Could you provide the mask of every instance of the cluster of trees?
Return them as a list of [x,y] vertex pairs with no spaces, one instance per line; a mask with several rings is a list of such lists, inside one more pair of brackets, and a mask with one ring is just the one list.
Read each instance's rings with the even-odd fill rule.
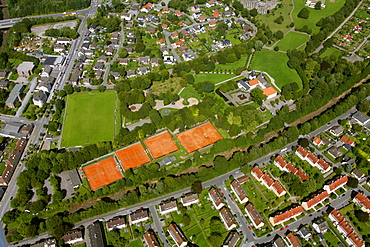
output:
[[99,7],[94,19],[89,18],[87,22],[88,24],[93,23],[97,25],[98,26],[103,27],[107,29],[106,31],[109,33],[120,30],[120,26],[121,20],[117,17],[108,16],[108,12],[112,11],[111,10],[111,9],[108,5],[106,6],[104,5]]
[[78,31],[77,33],[76,29],[73,29],[67,26],[66,26],[59,29],[53,29],[55,28],[45,30],[45,35],[48,36],[56,38],[61,37],[67,38],[71,38],[74,39],[78,37]]
[[26,16],[47,14],[52,13],[57,13],[65,11],[77,10],[86,8],[90,5],[91,1],[89,0],[67,0],[63,1],[49,0],[45,0],[40,2],[31,0],[11,0],[7,1],[9,13],[10,18],[22,17]]

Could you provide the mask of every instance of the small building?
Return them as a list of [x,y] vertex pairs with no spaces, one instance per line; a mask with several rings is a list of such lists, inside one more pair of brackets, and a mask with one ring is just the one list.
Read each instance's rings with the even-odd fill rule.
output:
[[168,226],[167,230],[171,237],[174,241],[178,247],[183,247],[187,246],[187,240],[185,236],[177,224],[176,224],[173,223]]
[[356,168],[352,170],[351,175],[356,178],[356,179],[361,180],[365,178],[365,176],[361,171]]
[[42,91],[40,91],[36,93],[33,96],[33,104],[41,108],[47,100],[48,96]]
[[13,88],[8,97],[5,103],[9,108],[15,108],[15,103],[21,101],[21,93],[23,92],[24,88],[25,87],[21,84],[16,84]]
[[288,235],[287,233],[287,237],[286,235],[288,242],[289,246],[294,247],[302,247],[302,245],[300,241],[296,235],[294,235],[291,231]]
[[33,69],[35,68],[35,64],[32,62],[24,61],[26,62],[22,62],[17,68],[17,72],[19,76],[27,78],[31,75],[33,74]]
[[177,204],[176,200],[172,200],[174,201],[170,201],[162,203],[159,207],[160,209],[160,214],[163,215],[173,212],[178,210],[177,205]]
[[0,82],[0,88],[6,90],[8,90],[9,84],[10,86],[10,81],[7,79],[1,79]]
[[110,231],[118,229],[118,230],[127,227],[125,218],[117,216],[111,219],[106,222],[107,230],[108,231]]
[[230,185],[231,188],[238,200],[241,204],[248,202],[248,197],[246,193],[237,180],[233,180]]
[[361,112],[357,111],[352,117],[355,121],[357,123],[362,126],[364,126],[368,124],[369,122],[370,124],[370,118],[366,115]]
[[75,229],[68,232],[64,235],[62,237],[64,244],[72,245],[82,243],[84,241],[82,233],[82,231],[78,229]]
[[219,215],[220,213],[220,217],[225,226],[225,228],[229,231],[235,228],[237,225],[234,219],[233,218],[231,213],[229,209],[225,207],[224,207],[220,210]]
[[60,174],[63,180],[64,177],[66,181],[66,182],[70,184],[73,189],[77,189],[82,183],[81,179],[77,170],[78,169],[74,169],[66,171],[65,171]]
[[369,213],[370,213],[370,200],[361,193],[359,193],[353,198],[353,202],[360,207],[362,211]]
[[196,204],[200,202],[199,199],[198,194],[194,193],[189,193],[191,194],[188,194],[181,198],[180,200],[184,207],[187,207],[193,204]]
[[348,181],[348,176],[346,175],[343,175],[339,176],[330,181],[328,184],[324,185],[323,189],[327,191],[329,194],[344,186]]
[[148,210],[146,209],[140,209],[134,212],[129,215],[129,220],[131,225],[135,224],[149,220]]
[[12,123],[7,123],[0,127],[0,136],[6,137],[19,139],[28,138],[33,129],[33,125],[29,124],[28,125],[17,122],[10,122]]
[[314,229],[317,233],[319,233],[323,234],[327,232],[329,228],[327,221],[323,218],[319,217],[321,218],[314,219],[312,223],[312,225]]
[[156,236],[156,235],[152,229],[148,229],[150,230],[146,231],[143,237],[145,242],[148,247],[160,247],[160,245]]
[[231,231],[227,236],[223,243],[222,247],[235,247],[239,241],[240,239],[240,235],[235,231]]
[[302,226],[297,232],[300,236],[306,240],[310,238],[312,235],[310,231],[306,226]]
[[334,146],[330,147],[327,151],[327,153],[335,159],[336,159],[343,155],[343,152],[337,147]]
[[343,127],[339,125],[335,125],[337,126],[333,126],[329,131],[331,134],[337,137],[341,135],[343,132],[344,131],[344,127]]
[[56,239],[52,238],[50,239],[46,239],[46,240],[44,239],[37,242],[29,246],[32,247],[55,247],[57,246],[57,242]]

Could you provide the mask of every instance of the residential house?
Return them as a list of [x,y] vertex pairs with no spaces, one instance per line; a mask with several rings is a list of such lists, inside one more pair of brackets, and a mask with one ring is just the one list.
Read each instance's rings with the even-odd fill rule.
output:
[[151,58],[150,63],[152,67],[156,67],[159,66],[159,59],[157,58]]
[[76,85],[78,85],[79,80],[82,74],[82,71],[76,68],[74,69],[73,70],[70,78],[70,82],[75,86]]
[[1,79],[0,82],[0,87],[1,89],[8,90],[9,84],[10,86],[10,81],[8,79],[4,78],[5,79]]
[[126,48],[125,49],[128,53],[129,54],[133,53],[134,50],[133,47],[129,46],[126,46],[122,48]]
[[170,54],[170,51],[168,47],[166,46],[162,47],[161,46],[160,51],[163,53],[161,54],[165,56]]
[[329,195],[328,191],[324,190],[325,191],[319,191],[315,193],[307,198],[302,202],[302,207],[307,211],[311,209],[317,205],[321,203],[329,197]]
[[245,209],[247,215],[252,222],[253,226],[258,229],[264,226],[264,222],[261,216],[255,207],[252,203],[247,203]]
[[93,70],[95,71],[104,69],[105,66],[103,62],[96,62],[96,64],[94,66]]
[[336,159],[343,155],[343,152],[337,147],[334,146],[330,147],[327,151],[327,153],[335,159]]
[[212,202],[213,206],[218,210],[225,206],[225,205],[221,197],[221,196],[216,188],[212,187],[209,191],[208,193],[209,197]]
[[273,245],[275,247],[288,247],[286,243],[282,237],[280,236],[278,236],[275,240],[274,238]]
[[153,27],[148,27],[145,32],[148,33],[154,33],[155,32],[155,28]]
[[222,247],[235,247],[239,241],[240,239],[240,235],[235,231],[230,231],[223,243]]
[[216,21],[212,21],[209,23],[209,27],[216,27],[217,24]]
[[31,75],[33,74],[33,69],[35,68],[35,64],[32,62],[24,61],[26,62],[22,62],[17,68],[17,72],[19,76],[27,78]]
[[343,127],[339,125],[335,125],[337,126],[333,126],[329,131],[331,134],[337,137],[341,135],[343,132],[344,131],[344,127]]
[[235,228],[237,225],[235,221],[232,216],[231,212],[230,211],[227,207],[224,207],[220,210],[219,215],[220,213],[220,217],[226,228],[229,231]]
[[54,52],[58,52],[59,53],[64,51],[65,47],[65,45],[61,44],[54,44],[53,49]]
[[56,40],[56,44],[60,44],[65,45],[71,44],[71,42],[72,40],[68,38],[57,38]]
[[57,246],[57,242],[56,239],[52,238],[51,239],[47,239],[47,240],[44,239],[37,242],[29,246],[32,247],[55,247]]
[[271,178],[271,177],[269,174],[265,173],[257,166],[256,166],[252,169],[251,174],[266,187],[272,191],[279,197],[280,197],[286,194],[286,191],[284,187],[278,182]]
[[187,207],[193,204],[199,203],[200,202],[199,199],[198,194],[194,193],[189,193],[191,194],[188,194],[181,198],[180,200],[184,207]]
[[353,232],[347,236],[346,241],[349,246],[360,247],[365,247],[365,242],[361,239],[359,235],[356,234],[358,233]]
[[264,95],[267,96],[267,99],[270,99],[277,96],[278,92],[272,87],[268,87],[263,89],[262,90]]
[[174,65],[176,63],[174,57],[172,56],[163,56],[163,60],[164,64]]
[[84,240],[83,241],[82,231],[78,229],[75,229],[68,232],[64,235],[63,234],[62,238],[65,244],[73,245],[78,243],[82,243]]
[[142,67],[139,67],[138,70],[138,74],[141,75],[145,75],[150,72],[150,68],[146,66]]
[[126,13],[122,12],[120,16],[120,18],[126,20],[126,21],[130,21],[131,19],[131,14],[130,13]]
[[221,49],[225,48],[233,46],[232,45],[232,44],[230,40],[222,40],[218,42],[218,47]]
[[329,219],[333,222],[334,226],[337,226],[341,221],[345,220],[344,216],[337,210],[336,209],[332,210],[329,214]]
[[291,163],[286,162],[282,156],[279,155],[275,158],[274,163],[281,171],[285,171],[285,172],[294,174],[298,175],[301,179],[303,181],[305,181],[309,179],[309,177],[303,170],[299,169],[298,169]]
[[139,21],[138,24],[138,26],[142,28],[146,27],[146,22],[144,21]]
[[303,213],[303,207],[301,206],[296,206],[284,212],[281,212],[274,216],[269,218],[270,221],[273,226],[275,226],[283,223],[293,218],[297,217]]
[[49,77],[53,69],[51,66],[47,65],[42,68],[42,72],[40,76],[43,77]]
[[141,7],[140,11],[143,12],[148,13],[153,7],[153,3],[149,3],[151,2],[148,3]]
[[339,176],[330,181],[329,184],[324,185],[323,189],[327,191],[330,194],[340,188],[344,186],[348,181],[348,176],[346,175],[342,175],[340,176]]
[[179,17],[183,16],[181,15],[183,14],[179,11],[177,9],[174,13],[174,15],[178,16]]
[[165,45],[165,41],[162,39],[159,40],[158,41],[157,39],[156,44],[159,44],[161,47]]
[[178,210],[177,205],[177,204],[176,200],[172,200],[172,201],[165,202],[163,203],[159,206],[161,216],[162,215],[164,215]]
[[110,46],[106,49],[106,53],[105,51],[106,55],[110,56],[113,55],[114,50],[112,46]]
[[183,247],[187,246],[187,240],[185,236],[177,224],[176,224],[173,223],[168,226],[167,230],[171,237],[174,241],[178,247]]
[[162,24],[162,28],[165,30],[169,29],[169,26],[166,24]]
[[148,65],[150,60],[150,57],[148,56],[144,56],[146,57],[139,57],[138,60],[139,65]]
[[307,241],[312,235],[310,231],[306,226],[302,226],[297,232],[299,235]]
[[370,200],[361,193],[357,193],[357,195],[353,198],[353,202],[360,207],[362,211],[369,213],[370,213]]
[[353,176],[360,181],[361,180],[365,178],[365,176],[361,171],[356,168],[352,170],[351,175]]
[[48,96],[42,91],[40,91],[36,93],[33,96],[33,104],[41,108],[47,100]]
[[18,139],[28,138],[33,129],[33,125],[31,124],[27,124],[27,125],[20,123],[16,122],[12,122],[10,123],[6,123],[2,126],[0,128],[0,136]]
[[129,37],[131,38],[127,38],[127,44],[135,44],[136,42],[136,38],[134,37]]
[[239,203],[243,204],[247,202],[248,202],[248,197],[245,191],[241,186],[237,180],[233,180],[230,185],[231,188],[233,192],[237,198],[239,202]]
[[21,93],[23,92],[24,88],[22,84],[16,84],[13,88],[8,97],[5,103],[9,108],[15,108],[15,103],[21,101]]
[[9,71],[5,70],[0,70],[0,78],[6,78],[8,75]]
[[128,66],[127,65],[129,64],[130,60],[130,58],[118,58],[119,64],[120,65]]
[[143,237],[145,242],[148,247],[160,247],[160,245],[156,236],[156,235],[152,229],[148,229],[150,230],[146,231]]
[[135,70],[130,70],[126,71],[126,76],[127,78],[131,78],[136,76],[136,74]]
[[323,218],[319,217],[321,218],[314,219],[312,223],[312,225],[314,229],[317,233],[325,234],[328,231],[329,227],[327,221]]
[[182,56],[184,60],[185,61],[189,61],[198,57],[196,52],[193,51],[193,50],[189,50],[185,52],[183,52]]
[[325,160],[317,158],[314,154],[310,152],[305,150],[303,147],[299,146],[296,150],[295,153],[299,158],[303,160],[308,162],[311,166],[318,168],[322,173],[326,173],[326,172],[330,171],[331,167],[330,166]]
[[288,233],[286,237],[290,247],[302,247],[302,245],[298,237],[291,232],[289,233]]
[[315,146],[320,147],[323,143],[322,139],[318,137],[314,137],[313,139],[313,143]]
[[344,143],[350,145],[352,147],[356,146],[355,145],[355,142],[347,137],[348,136],[343,136],[339,139]]
[[171,34],[171,37],[174,39],[178,39],[179,35],[177,32],[175,32]]
[[146,209],[140,209],[136,211],[131,213],[129,216],[129,221],[131,225],[137,224],[141,222],[143,222],[149,220],[148,210]]
[[238,88],[242,90],[243,91],[249,91],[250,89],[250,87],[247,79],[244,78],[244,79],[239,80],[237,83]]
[[211,0],[207,2],[205,6],[208,8],[212,7],[216,5],[216,1],[215,0]]
[[52,89],[52,84],[49,82],[47,81],[43,81],[41,82],[37,85],[36,90],[41,91],[43,91],[45,93],[50,93],[51,87]]
[[172,44],[173,49],[175,49],[183,45],[185,43],[182,41],[178,41]]
[[370,118],[366,115],[361,112],[357,111],[352,117],[355,121],[357,123],[362,126],[364,126],[370,123]]

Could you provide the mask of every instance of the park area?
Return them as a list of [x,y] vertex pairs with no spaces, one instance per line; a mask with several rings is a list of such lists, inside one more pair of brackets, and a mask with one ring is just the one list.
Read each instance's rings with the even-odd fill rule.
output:
[[295,32],[289,32],[289,33],[284,36],[284,38],[276,45],[278,46],[280,50],[285,51],[296,49],[297,47],[301,45],[305,42],[309,40],[309,36],[306,34]]
[[83,167],[84,172],[88,180],[90,186],[93,191],[103,186],[111,184],[111,183],[123,178],[123,177],[116,164],[113,157],[109,157],[109,158],[104,159],[95,163]]
[[116,93],[114,92],[80,92],[68,96],[62,135],[61,147],[67,147],[82,146],[103,141],[111,141],[114,139],[115,131],[115,111],[117,102]]
[[145,151],[141,143],[137,143],[128,147],[123,148],[115,152],[115,154],[124,170],[127,170],[133,168],[138,167],[151,161],[149,157]]
[[204,147],[214,143],[219,140],[223,138],[213,126],[211,123],[208,123],[189,130],[179,134],[177,137],[188,153],[190,153]]
[[146,146],[149,150],[151,154],[154,159],[158,159],[158,158],[176,151],[179,150],[177,146],[171,136],[168,132],[165,132],[150,138],[144,141],[144,142]]
[[289,59],[287,54],[279,52],[263,49],[263,50],[255,52],[250,67],[254,70],[258,70],[267,72],[271,76],[275,79],[275,84],[280,88],[284,87],[283,86],[292,82],[296,82],[302,89],[302,84],[301,80],[299,76],[294,69],[288,67],[287,63]]

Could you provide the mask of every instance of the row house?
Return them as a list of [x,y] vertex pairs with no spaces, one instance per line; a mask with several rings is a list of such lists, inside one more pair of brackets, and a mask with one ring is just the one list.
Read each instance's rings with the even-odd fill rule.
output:
[[329,184],[325,185],[324,185],[323,189],[327,191],[330,194],[340,188],[344,186],[348,181],[348,177],[345,175],[341,175],[343,176],[339,176],[330,181]]
[[106,222],[107,230],[108,231],[116,230],[117,229],[119,230],[124,228],[127,227],[125,218],[123,217],[114,217]]
[[297,168],[291,163],[286,162],[284,158],[281,156],[279,155],[275,158],[274,163],[281,171],[286,171],[284,172],[295,174],[299,176],[302,182],[308,180],[309,178],[309,176],[302,170]]
[[347,221],[344,217],[338,210],[335,209],[331,211],[329,215],[329,219],[333,222],[334,225],[346,241],[349,246],[361,247],[365,247],[365,243],[356,232],[354,229]]
[[182,231],[177,224],[176,224],[173,223],[168,226],[167,230],[169,234],[174,241],[178,247],[183,247],[187,246],[187,242],[188,243],[186,238]]
[[196,204],[200,202],[199,199],[198,194],[194,193],[195,194],[189,194],[181,198],[180,200],[184,207],[188,207],[193,204]]
[[303,147],[299,146],[296,150],[295,154],[302,160],[306,161],[312,166],[317,168],[323,173],[329,172],[331,168],[330,166],[324,159],[318,158],[312,153],[308,151],[306,151]]
[[223,243],[222,247],[235,247],[239,241],[240,239],[240,235],[235,231],[231,231],[226,238]]
[[134,212],[129,215],[129,220],[131,225],[137,224],[141,222],[143,222],[149,220],[148,210],[146,209],[140,209]]
[[229,209],[225,207],[223,207],[220,211],[220,217],[226,228],[229,231],[233,229],[237,226],[235,220],[233,218],[231,213]]
[[326,199],[329,197],[329,193],[325,190],[323,191],[321,191],[317,192],[311,196],[307,198],[302,202],[302,206],[305,210],[309,210],[311,209],[320,203],[321,203]]
[[155,233],[154,232],[152,229],[148,229],[150,230],[146,231],[143,237],[145,242],[148,247],[160,247],[160,245]]
[[64,244],[72,245],[76,244],[81,243],[84,241],[83,238],[82,231],[78,229],[76,229],[68,232],[64,235],[62,237]]
[[295,207],[290,209],[284,212],[282,212],[274,216],[269,218],[270,221],[273,226],[275,226],[283,223],[293,218],[297,217],[303,213],[303,207],[301,206],[297,206]]
[[245,191],[241,186],[237,180],[233,180],[230,185],[233,192],[237,198],[240,203],[243,204],[247,202],[248,202],[248,197]]
[[287,238],[289,245],[289,246],[294,247],[301,247],[302,245],[298,237],[291,232],[288,234],[287,234],[286,238]]
[[353,198],[353,202],[360,207],[362,211],[369,213],[370,213],[370,200],[361,193],[359,193]]
[[255,207],[252,203],[248,203],[245,208],[246,213],[249,218],[252,222],[252,223],[256,229],[258,229],[264,226],[264,222],[261,216]]
[[286,194],[287,193],[284,187],[278,182],[272,179],[270,175],[266,173],[265,173],[257,166],[256,166],[252,169],[251,174],[266,187],[271,190],[279,197],[280,197]]
[[225,206],[225,205],[221,197],[221,196],[216,188],[212,187],[209,191],[208,193],[209,197],[212,202],[213,206],[218,210]]

